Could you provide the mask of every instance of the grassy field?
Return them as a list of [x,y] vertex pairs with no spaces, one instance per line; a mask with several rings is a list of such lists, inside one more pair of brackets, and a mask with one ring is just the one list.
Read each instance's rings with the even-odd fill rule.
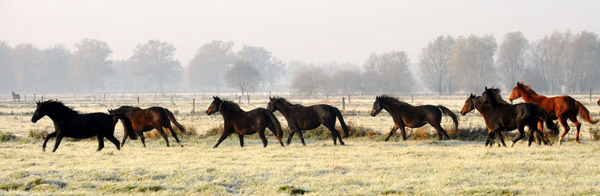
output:
[[[290,146],[280,147],[273,136],[268,136],[269,146],[264,149],[257,138],[247,138],[245,147],[240,149],[237,137],[231,136],[217,149],[212,148],[218,137],[186,136],[182,138],[184,147],[167,147],[161,139],[147,141],[149,147],[143,148],[140,141],[129,141],[120,152],[106,140],[104,151],[95,152],[98,143],[95,139],[76,141],[63,140],[56,153],[42,152],[41,147],[42,140],[27,136],[32,131],[52,131],[52,121],[46,117],[34,125],[30,120],[35,104],[4,101],[0,103],[0,131],[13,135],[17,138],[5,137],[0,144],[0,195],[25,194],[110,195],[150,194],[165,195],[227,195],[231,194],[252,195],[284,195],[305,193],[311,195],[379,195],[392,194],[427,195],[600,195],[600,170],[599,164],[600,143],[591,140],[589,130],[598,125],[583,124],[582,145],[570,140],[559,146],[537,146],[527,147],[524,140],[512,148],[486,148],[481,141],[446,140],[441,142],[434,139],[401,141],[397,135],[391,142],[381,142],[381,135],[374,138],[347,138],[345,146],[333,146],[331,139],[316,140],[307,138],[307,146],[302,146],[296,136]],[[171,103],[169,98],[142,98],[141,106],[159,105],[177,111],[176,116],[181,124],[201,134],[222,124],[221,115],[206,116],[203,112],[208,106],[210,100],[196,100],[196,111],[200,114],[191,114],[191,97],[181,95]],[[384,112],[374,118],[367,115],[374,97],[354,98],[346,107],[345,119],[348,124],[387,134],[392,125],[391,117]],[[58,97],[76,110],[84,112],[101,112],[123,105],[136,105],[135,97],[114,98],[96,102]],[[413,104],[427,104],[444,105],[458,113],[464,102],[463,97],[442,97],[426,98],[418,97]],[[461,131],[484,127],[482,119],[476,112],[460,118]],[[341,107],[341,99],[291,99],[292,102],[305,104],[326,103]],[[266,100],[257,99],[240,105],[245,109],[266,106]],[[585,104],[596,119],[600,106]],[[118,123],[116,137],[121,138],[122,128]],[[433,132],[431,128],[412,130],[408,132],[424,131]],[[444,126],[451,126],[450,120],[444,119]],[[282,116],[277,115],[285,128],[286,124]],[[567,138],[574,138],[574,130]]]

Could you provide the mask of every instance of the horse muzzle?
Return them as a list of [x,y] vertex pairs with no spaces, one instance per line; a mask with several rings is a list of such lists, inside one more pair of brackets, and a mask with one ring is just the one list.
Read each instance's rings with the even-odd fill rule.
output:
[[377,112],[375,110],[371,110],[370,115],[374,117],[375,115],[376,117]]

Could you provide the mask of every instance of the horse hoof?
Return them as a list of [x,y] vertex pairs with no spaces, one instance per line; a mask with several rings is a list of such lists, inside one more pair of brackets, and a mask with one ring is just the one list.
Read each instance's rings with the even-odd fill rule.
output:
[[510,147],[512,148],[515,144],[516,143],[512,143]]

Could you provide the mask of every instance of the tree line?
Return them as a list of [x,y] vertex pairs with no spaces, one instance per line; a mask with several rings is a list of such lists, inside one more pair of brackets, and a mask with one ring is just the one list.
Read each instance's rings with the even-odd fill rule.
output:
[[370,54],[362,65],[335,62],[319,64],[300,61],[284,61],[275,57],[271,52],[262,47],[244,45],[234,52],[234,42],[214,40],[201,46],[185,67],[174,56],[176,48],[173,44],[158,40],[150,40],[135,47],[130,58],[118,60],[111,59],[112,50],[105,41],[85,38],[74,45],[74,51],[69,51],[63,44],[41,49],[31,44],[19,44],[12,47],[5,41],[0,41],[0,88],[4,92],[10,91],[54,93],[89,92],[161,92],[186,91],[202,92],[237,91],[244,93],[255,91],[291,90],[298,94],[311,95],[321,94],[400,93],[429,90],[440,94],[464,91],[477,92],[483,86],[496,86],[510,89],[519,81],[523,81],[539,91],[554,94],[584,92],[600,82],[600,40],[595,32],[584,31],[577,33],[557,31],[538,40],[530,41],[520,32],[512,32],[505,34],[499,46],[493,35],[441,36],[434,38],[423,48],[416,62],[412,63],[405,51],[393,51]]

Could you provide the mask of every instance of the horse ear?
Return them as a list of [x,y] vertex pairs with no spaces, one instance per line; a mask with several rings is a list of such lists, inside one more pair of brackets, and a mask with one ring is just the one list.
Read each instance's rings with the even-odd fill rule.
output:
[[486,85],[485,88],[486,91],[488,89]]

